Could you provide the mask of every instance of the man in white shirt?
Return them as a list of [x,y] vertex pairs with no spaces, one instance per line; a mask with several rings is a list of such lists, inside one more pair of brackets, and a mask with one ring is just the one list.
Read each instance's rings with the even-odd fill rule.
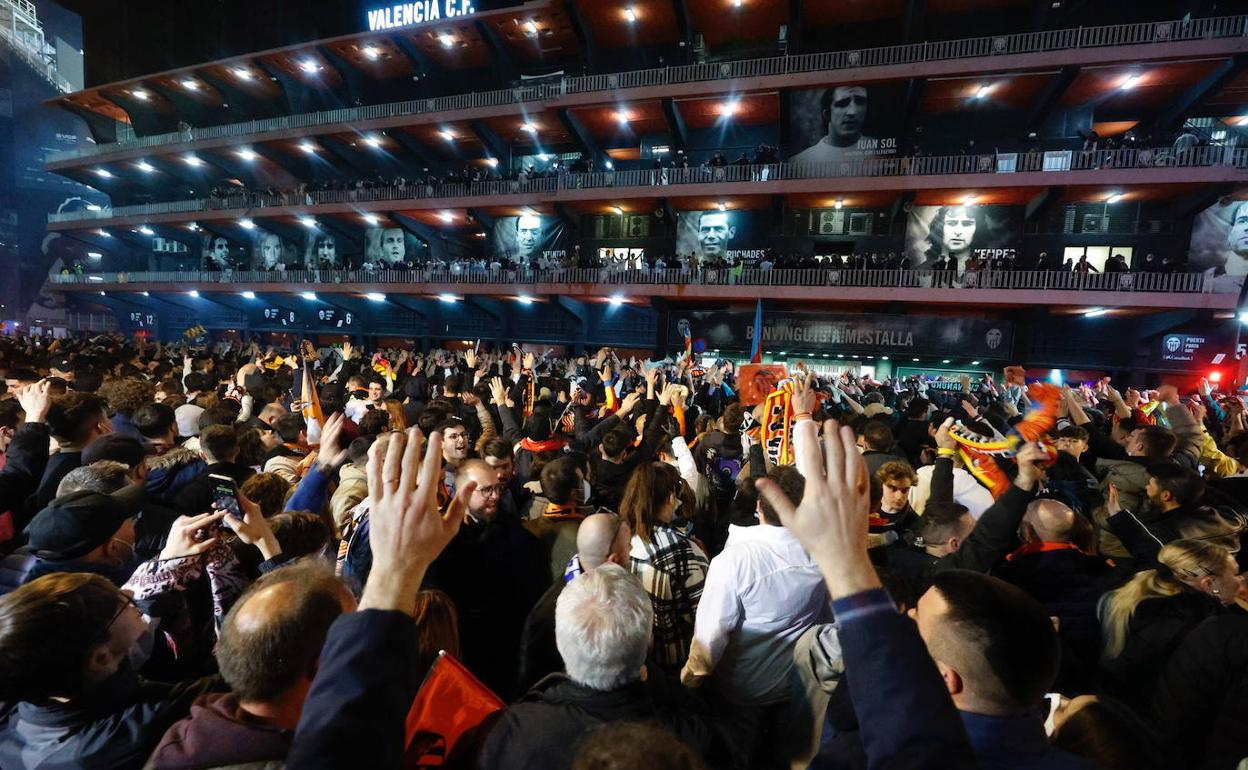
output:
[[[732,708],[732,719],[743,737],[756,735],[762,721],[773,723],[783,719],[783,711],[791,695],[791,676],[794,665],[793,648],[798,638],[811,626],[831,619],[829,597],[816,564],[780,521],[776,512],[760,498],[757,526],[731,527],[724,551],[711,561],[698,606],[690,655],[681,673],[681,683],[694,688],[707,681]],[[768,475],[794,502],[802,499],[806,481],[793,466],[775,467]],[[763,716],[764,708],[773,715],[770,720]]]

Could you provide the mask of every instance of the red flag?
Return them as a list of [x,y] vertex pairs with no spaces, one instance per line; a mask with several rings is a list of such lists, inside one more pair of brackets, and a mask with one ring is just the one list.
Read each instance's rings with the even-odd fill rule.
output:
[[406,719],[404,767],[408,769],[442,766],[464,734],[481,724],[490,715],[504,708],[505,704],[488,688],[478,680],[457,660],[443,651],[439,655],[423,682]]

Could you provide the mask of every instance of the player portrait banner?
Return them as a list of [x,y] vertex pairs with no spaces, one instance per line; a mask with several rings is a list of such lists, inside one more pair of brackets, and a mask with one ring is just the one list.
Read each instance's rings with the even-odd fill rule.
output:
[[1248,273],[1248,200],[1233,200],[1225,203],[1219,201],[1198,214],[1193,221],[1188,257],[1190,269],[1202,271],[1213,278],[1215,292],[1236,292],[1240,290]]
[[904,118],[905,84],[844,85],[827,88],[796,90],[789,93],[791,121],[789,140],[791,151],[790,163],[799,164],[831,163],[897,155],[898,138]]
[[[991,359],[1010,358],[1013,341],[1013,327],[1010,321],[951,317],[903,316],[875,314],[838,314],[775,312],[767,311],[762,328],[763,351],[785,351],[790,354],[831,353],[943,355],[957,352],[958,356]],[[680,321],[685,321],[693,331],[695,347],[702,344],[707,350],[750,351],[756,332],[753,311],[692,311],[672,310],[667,345],[674,350],[680,342]]]
[[293,243],[287,241],[277,234],[257,228],[254,232],[252,244],[251,269],[267,271],[276,270],[303,270],[302,254]]
[[946,264],[949,257],[957,259],[957,272],[963,272],[973,257],[985,262],[1002,257],[1014,260],[1019,256],[1018,243],[1022,231],[1023,209],[1017,206],[950,205],[946,206],[913,206],[909,213],[905,237],[905,250],[911,266],[916,269],[934,269],[938,263]]
[[676,254],[684,261],[691,252],[696,255],[700,263],[721,259],[730,264],[753,265],[760,261],[769,246],[771,215],[769,210],[711,210],[677,212]]
[[309,269],[347,269],[357,264],[358,253],[352,254],[353,243],[332,233],[318,230],[310,233],[305,240],[303,252],[303,263]]
[[541,260],[564,260],[568,253],[563,222],[558,217],[535,214],[526,214],[520,216],[495,218],[491,237],[492,254],[506,258],[520,266],[536,268]]
[[412,234],[400,227],[378,227],[365,230],[365,248],[364,261],[380,269],[390,269],[397,265],[422,263],[426,257],[421,242]]
[[251,255],[249,250],[236,244],[222,234],[208,233],[203,236],[201,245],[202,251],[202,267],[207,270],[220,270],[235,269],[248,266]]

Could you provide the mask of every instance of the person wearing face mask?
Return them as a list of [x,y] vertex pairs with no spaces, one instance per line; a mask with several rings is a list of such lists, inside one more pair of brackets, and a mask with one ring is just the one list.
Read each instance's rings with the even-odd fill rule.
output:
[[174,685],[142,680],[137,673],[152,649],[153,630],[132,599],[101,574],[70,572],[43,576],[0,599],[0,703],[0,767],[17,770],[53,767],[139,769],[168,727],[188,714],[193,699],[220,685],[217,676]]
[[101,575],[117,586],[123,585],[133,572],[138,563],[135,557],[136,531],[132,514],[120,500],[112,496],[81,490],[56,499],[34,517],[27,529],[29,540],[26,546],[5,559],[0,574],[0,591],[11,591],[23,584],[53,572],[81,572]]
[[636,470],[625,489],[619,512],[629,523],[634,533],[630,555],[630,570],[640,578],[654,606],[654,657],[659,666],[672,675],[677,675],[688,658],[695,617],[709,560],[701,545],[684,530],[672,524],[680,504],[679,491],[681,480],[679,471],[666,463],[646,463]]

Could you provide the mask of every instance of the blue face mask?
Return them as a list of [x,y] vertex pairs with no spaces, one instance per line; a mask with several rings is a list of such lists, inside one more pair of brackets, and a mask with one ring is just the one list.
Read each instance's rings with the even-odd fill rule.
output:
[[143,633],[133,642],[128,652],[128,657],[130,665],[135,672],[139,671],[151,657],[154,648],[155,638],[155,629],[153,623],[145,620]]

